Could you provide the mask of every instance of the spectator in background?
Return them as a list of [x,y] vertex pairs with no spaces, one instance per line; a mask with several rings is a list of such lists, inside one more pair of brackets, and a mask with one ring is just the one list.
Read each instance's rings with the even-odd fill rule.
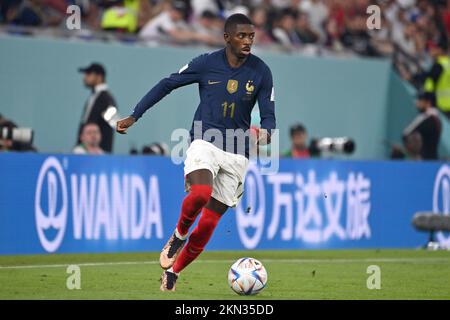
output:
[[298,123],[292,125],[290,129],[291,149],[284,153],[283,156],[287,157],[296,158],[309,158],[310,154],[309,150],[306,144],[308,137],[306,129],[302,124]]
[[78,154],[83,154],[100,155],[104,154],[104,150],[100,147],[100,143],[102,139],[101,132],[99,126],[95,123],[85,123],[82,127],[80,138],[80,143],[73,149],[73,153]]
[[368,33],[370,37],[371,44],[378,53],[382,56],[387,56],[392,54],[394,49],[393,45],[391,41],[391,35],[392,31],[391,26],[389,22],[386,18],[384,14],[381,14],[381,28],[377,29],[369,30]]
[[393,37],[393,41],[395,45],[397,45],[399,50],[402,50],[406,54],[412,56],[416,55],[416,37],[417,32],[415,24],[411,22],[408,22],[401,28],[394,29]]
[[369,35],[366,23],[367,17],[362,15],[356,15],[350,19],[346,19],[346,28],[344,32],[341,37],[341,42],[346,48],[350,49],[356,53],[360,55],[371,56],[376,56],[377,54],[371,44],[371,39]]
[[80,138],[84,124],[89,123],[93,123],[97,124],[101,132],[101,138],[100,147],[106,152],[111,153],[113,149],[113,129],[109,123],[105,120],[104,115],[108,108],[114,108],[117,112],[117,105],[113,97],[109,91],[106,82],[106,72],[104,67],[101,64],[93,63],[89,66],[84,68],[80,68],[79,72],[84,73],[84,83],[87,88],[91,89],[91,95],[85,105],[78,132],[78,139],[77,144],[81,142]]
[[276,41],[286,49],[291,50],[300,45],[301,41],[296,31],[296,12],[290,9],[284,9],[279,15],[275,22],[275,26],[273,30],[273,36]]
[[64,0],[49,0],[45,1],[39,0],[4,0],[2,4],[2,14],[6,23],[15,25],[35,27],[38,26],[57,26],[62,22],[65,16],[66,5]]
[[136,32],[138,25],[138,13],[137,8],[134,8],[134,3],[132,3],[127,6],[123,0],[108,0],[108,8],[103,12],[101,24],[102,29],[112,31],[116,31],[132,33]]
[[433,64],[430,70],[427,74],[424,86],[424,90],[434,94],[436,99],[436,105],[450,120],[450,59],[447,52],[448,49],[447,40],[442,38],[441,41],[437,44],[430,42],[428,47],[429,47],[430,54],[433,58]]
[[[148,0],[105,0],[98,3],[92,2],[83,2],[82,13],[86,15],[85,19],[90,26],[94,25],[96,23],[92,19],[92,14],[99,14],[99,8],[104,10],[101,17],[101,26],[104,30],[120,32],[134,33],[141,29],[154,14],[158,13],[162,5],[154,5]],[[84,0],[75,0],[79,2]]]
[[173,41],[179,43],[188,43],[197,42],[207,44],[215,44],[217,40],[216,38],[210,35],[200,34],[192,30],[186,20],[190,11],[190,5],[185,1],[177,0],[171,2],[168,8],[146,23],[139,33],[139,37],[145,41]]
[[100,9],[98,1],[75,0],[71,0],[67,5],[71,4],[76,5],[80,8],[81,14],[81,21],[82,23],[81,28],[84,30],[100,30],[101,26]]
[[302,0],[299,5],[299,9],[307,15],[309,22],[311,26],[311,30],[321,38],[323,39],[325,38],[324,27],[323,27],[329,15],[329,10],[322,0]]
[[432,93],[426,92],[420,92],[416,101],[416,106],[419,112],[416,118],[404,129],[403,138],[404,143],[408,141],[410,134],[419,133],[422,141],[421,158],[425,160],[438,160],[438,146],[440,139],[442,127],[438,112],[433,106],[434,97]]
[[134,12],[137,17],[137,30],[140,30],[145,24],[154,14],[159,13],[158,10],[160,10],[161,6],[156,4],[154,6],[152,1],[146,0],[125,0],[125,6]]
[[197,18],[201,17],[205,11],[211,12],[212,13],[217,16],[218,16],[223,9],[222,0],[191,0],[191,4],[194,17]]
[[178,39],[177,31],[187,30],[189,26],[186,20],[189,8],[186,2],[180,1],[174,1],[169,4],[156,16],[150,19],[142,28],[139,32],[139,37],[145,41],[158,40],[166,40],[171,38]]
[[[445,29],[446,34],[449,35],[450,35],[450,1],[447,1],[446,6],[447,7],[443,8],[441,13],[443,22]],[[422,2],[425,2],[427,0],[422,0]]]
[[325,42],[326,46],[333,50],[338,52],[343,50],[343,46],[340,39],[345,30],[345,22],[346,16],[344,8],[343,3],[337,0],[330,0],[328,3],[328,10],[329,14],[328,18],[325,22]]
[[211,37],[211,41],[209,41],[208,45],[219,46],[223,45],[223,41],[222,37],[223,31],[223,21],[217,15],[210,11],[204,11],[196,22],[193,23],[193,31],[197,33],[198,35],[207,37]]
[[267,16],[267,10],[263,7],[256,7],[251,13],[251,19],[254,25],[255,35],[255,45],[265,45],[272,44],[273,40],[269,32],[266,28],[268,23]]
[[317,43],[319,39],[319,34],[314,31],[311,27],[309,23],[309,19],[307,14],[303,13],[299,13],[297,17],[296,24],[296,31],[301,43],[306,44],[310,44]]

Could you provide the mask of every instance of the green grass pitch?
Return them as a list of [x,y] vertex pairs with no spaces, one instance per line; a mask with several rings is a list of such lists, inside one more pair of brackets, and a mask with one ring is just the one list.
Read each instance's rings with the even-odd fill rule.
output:
[[[81,254],[66,254],[19,256],[0,256],[0,299],[241,299],[245,300],[250,299],[450,299],[450,251],[392,250],[345,250],[322,251],[299,250],[295,251],[240,251],[206,252],[183,272],[178,280],[176,292],[159,292],[159,278],[162,272],[158,263],[159,253]],[[227,280],[228,270],[232,263],[240,257],[253,257],[259,259],[265,266],[268,272],[268,282],[266,287],[258,296],[238,296],[228,287]],[[69,264],[79,265],[81,272],[81,289],[69,290],[66,286],[67,279],[70,275],[66,272]],[[369,275],[366,270],[371,264],[381,267],[381,289],[369,290],[366,285]]]

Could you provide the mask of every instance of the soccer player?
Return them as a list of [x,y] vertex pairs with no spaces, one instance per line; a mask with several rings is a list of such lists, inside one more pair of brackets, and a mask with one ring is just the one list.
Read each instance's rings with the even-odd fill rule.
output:
[[[116,131],[123,134],[131,126],[151,107],[176,88],[194,83],[199,84],[200,103],[195,113],[191,131],[191,144],[187,150],[184,165],[185,182],[189,192],[182,202],[181,213],[175,230],[160,254],[160,264],[164,271],[161,280],[161,291],[173,291],[180,272],[201,254],[204,249],[221,217],[229,207],[235,207],[242,195],[243,183],[247,168],[249,153],[249,139],[238,139],[231,132],[241,131],[249,132],[252,109],[257,100],[260,109],[261,127],[256,134],[256,143],[261,145],[270,143],[271,130],[275,129],[274,94],[271,70],[261,59],[250,53],[254,38],[254,27],[250,19],[242,14],[233,14],[225,21],[224,32],[225,48],[211,53],[200,55],[183,67],[179,71],[162,80],[147,93],[136,106],[130,116],[117,122]],[[188,230],[202,210],[202,213],[197,226],[188,237]],[[220,133],[221,137],[211,139],[211,132]]]

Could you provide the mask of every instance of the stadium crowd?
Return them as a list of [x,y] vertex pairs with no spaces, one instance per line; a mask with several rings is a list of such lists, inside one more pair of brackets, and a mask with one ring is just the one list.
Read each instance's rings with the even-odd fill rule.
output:
[[[447,37],[450,29],[450,9],[445,0],[189,0],[41,0],[5,0],[1,2],[0,18],[1,24],[40,27],[66,27],[67,9],[68,5],[76,4],[81,8],[82,20],[82,29],[92,31],[107,30],[123,34],[135,34],[141,41],[168,41],[178,43],[199,43],[209,45],[221,45],[215,36],[221,33],[224,18],[232,13],[239,12],[249,14],[257,28],[256,45],[279,45],[287,50],[301,49],[312,44],[339,52],[348,49],[358,54],[372,56],[392,54],[398,49],[420,65],[426,63],[427,40],[437,42],[443,36]],[[373,4],[379,5],[382,15],[381,30],[368,30],[366,22],[368,17],[367,8]],[[408,68],[402,69],[402,73],[412,72]]]

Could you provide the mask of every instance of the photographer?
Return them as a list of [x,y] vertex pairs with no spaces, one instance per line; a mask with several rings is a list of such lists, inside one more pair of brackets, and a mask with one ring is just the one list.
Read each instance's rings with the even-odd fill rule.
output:
[[32,146],[33,134],[32,129],[28,128],[19,128],[15,123],[10,120],[5,118],[0,114],[0,152],[17,151],[22,152],[27,151],[31,151],[36,152],[37,150]]
[[301,159],[312,158],[327,157],[339,155],[351,155],[355,150],[356,146],[353,139],[346,137],[332,137],[312,138],[308,147],[307,145],[308,135],[305,127],[301,123],[296,123],[290,127],[291,149],[285,152],[282,156],[287,157]]
[[141,152],[139,152],[134,146],[130,151],[130,155],[137,155],[142,154],[140,155],[155,156],[169,156],[170,152],[169,147],[164,142],[158,143],[159,142],[156,142],[143,146]]

